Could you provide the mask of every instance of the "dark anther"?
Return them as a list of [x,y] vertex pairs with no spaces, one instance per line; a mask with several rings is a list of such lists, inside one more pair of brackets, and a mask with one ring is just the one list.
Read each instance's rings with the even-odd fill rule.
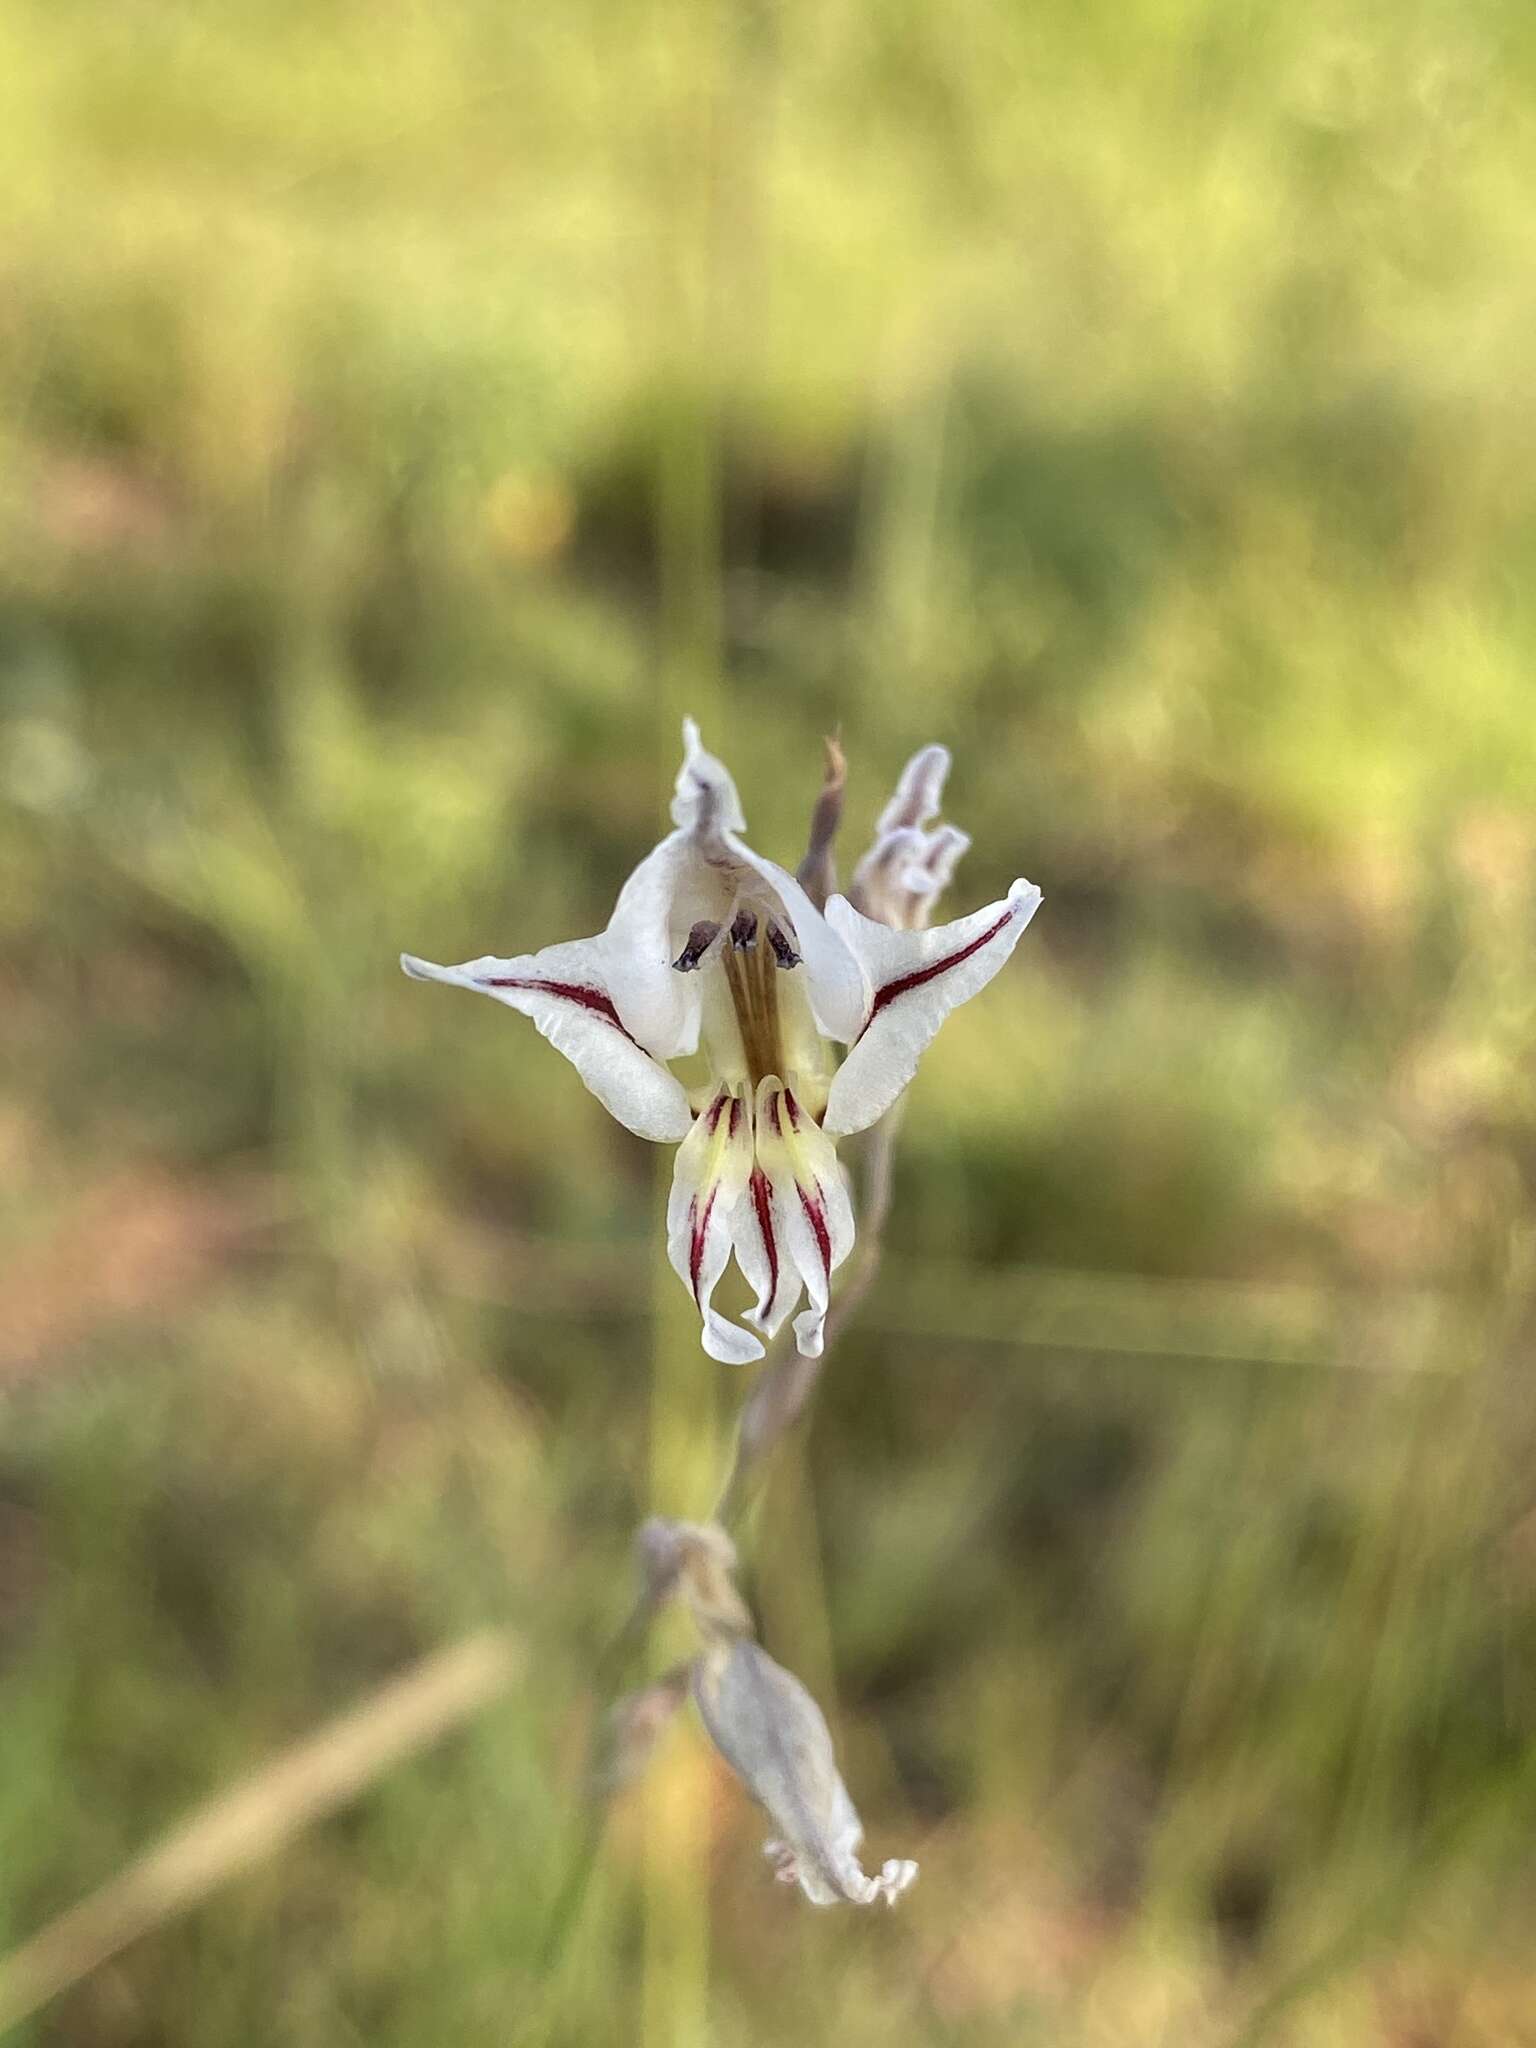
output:
[[773,951],[777,966],[782,969],[792,969],[800,964],[802,958],[793,948],[776,923],[770,922],[767,929],[769,943]]
[[672,965],[676,971],[687,972],[695,970],[699,965],[703,956],[718,935],[719,923],[702,920],[693,925],[684,948]]
[[730,937],[733,947],[738,950],[747,950],[755,945],[757,934],[757,919],[754,913],[744,910],[738,912],[731,927]]

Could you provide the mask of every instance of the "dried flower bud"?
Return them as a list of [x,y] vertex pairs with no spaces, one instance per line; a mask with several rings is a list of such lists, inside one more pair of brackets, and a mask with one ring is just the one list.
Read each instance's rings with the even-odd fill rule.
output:
[[966,834],[949,824],[929,829],[929,821],[937,815],[950,764],[948,750],[932,744],[912,757],[899,778],[896,791],[880,816],[871,847],[855,869],[849,892],[851,902],[866,916],[898,929],[914,930],[926,927],[939,897],[952,878],[957,864],[972,842]]
[[779,1833],[763,1845],[780,1881],[797,1884],[814,1905],[893,1903],[916,1879],[917,1865],[909,1860],[888,1860],[875,1878],[865,1875],[857,1856],[863,1829],[838,1770],[827,1722],[806,1688],[750,1639],[715,1642],[694,1665],[692,1690],[704,1723],[718,1750],[774,1823]]
[[839,740],[829,736],[825,742],[825,764],[823,785],[814,808],[807,851],[796,872],[796,877],[817,909],[824,910],[828,899],[836,891],[837,881],[833,847],[842,817],[846,778],[846,763]]
[[690,1685],[690,1666],[683,1663],[642,1688],[622,1696],[610,1709],[593,1777],[593,1790],[600,1796],[611,1796],[633,1783],[646,1769],[661,1737],[688,1696]]

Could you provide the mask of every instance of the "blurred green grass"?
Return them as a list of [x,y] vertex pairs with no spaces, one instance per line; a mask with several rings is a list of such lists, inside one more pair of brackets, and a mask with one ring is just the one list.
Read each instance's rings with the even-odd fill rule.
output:
[[0,1227],[13,1270],[0,1456],[1,1938],[20,1940],[200,1798],[453,1631],[504,1618],[535,1651],[537,1684],[31,2023],[39,2044],[638,2039],[644,1806],[621,1811],[564,1967],[530,2004],[539,1937],[572,1848],[587,1674],[625,1590],[627,1535],[649,1499],[651,1164],[515,1022],[398,983],[401,945],[450,959],[593,931],[661,817],[680,695],[701,691],[763,847],[796,851],[825,729],[841,727],[862,821],[915,743],[951,744],[966,906],[1029,873],[1048,900],[1006,981],[949,1026],[912,1096],[885,1280],[754,1538],[754,1592],[777,1655],[834,1678],[848,1760],[877,1847],[921,1855],[924,1882],[891,1926],[799,1915],[757,1867],[753,1821],[682,1736],[660,1767],[712,1832],[710,2039],[1479,2044],[1529,2039],[1532,1602],[1527,1371],[1536,736],[1530,716],[1532,35],[1511,0],[1367,8],[754,6],[88,8],[20,2],[0,17]]

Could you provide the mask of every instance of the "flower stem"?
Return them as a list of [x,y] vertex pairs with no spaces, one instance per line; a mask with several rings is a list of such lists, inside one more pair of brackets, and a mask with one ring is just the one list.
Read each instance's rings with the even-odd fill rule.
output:
[[[684,713],[714,726],[722,668],[721,396],[712,223],[720,174],[721,7],[715,0],[669,17],[675,64],[671,142],[662,182],[666,221],[656,299],[662,380],[656,444],[655,515],[658,616],[656,742],[661,760],[670,761]],[[706,2039],[709,1961],[708,1802],[699,1759],[683,1757],[650,1770],[644,1781],[643,1935],[638,2048],[702,2048]],[[649,1500],[656,1513],[687,1515],[707,1493],[717,1460],[716,1369],[699,1352],[696,1315],[669,1270],[657,1271],[652,1331]],[[664,1223],[671,1174],[671,1157],[659,1161],[655,1197]]]

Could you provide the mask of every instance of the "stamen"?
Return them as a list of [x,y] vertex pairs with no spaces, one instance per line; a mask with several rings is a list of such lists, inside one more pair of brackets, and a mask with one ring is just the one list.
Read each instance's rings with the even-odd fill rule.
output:
[[[739,913],[732,928],[732,945],[723,951],[721,958],[734,1009],[747,1069],[754,1086],[766,1075],[783,1071],[774,955],[768,946],[757,945],[758,918],[750,912]],[[745,930],[746,939],[736,936]]]
[[713,943],[719,932],[719,923],[701,919],[693,925],[684,948],[672,965],[677,972],[690,972],[698,968],[704,955]]
[[768,940],[773,952],[776,965],[781,969],[790,970],[801,964],[801,956],[795,951],[777,923],[770,921],[767,928]]

